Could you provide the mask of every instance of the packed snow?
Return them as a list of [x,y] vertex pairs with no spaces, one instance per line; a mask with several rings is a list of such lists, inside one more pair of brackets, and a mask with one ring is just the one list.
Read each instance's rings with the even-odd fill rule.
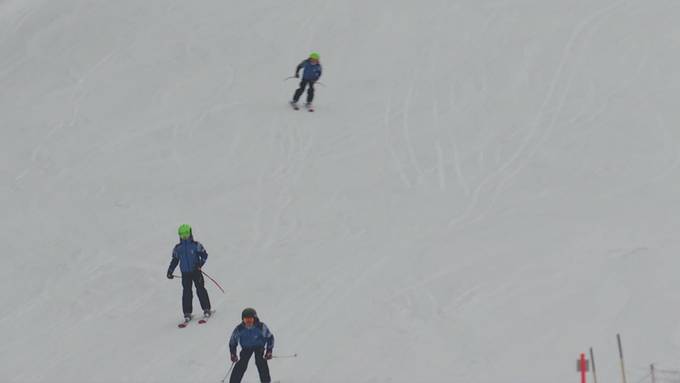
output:
[[[0,382],[220,382],[229,367],[227,341],[245,306],[255,307],[276,336],[275,354],[299,353],[297,358],[271,360],[272,379],[287,383],[413,383],[417,382],[534,383],[577,381],[576,358],[594,346],[600,382],[620,380],[616,333],[622,334],[629,382],[644,380],[650,363],[680,369],[680,69],[680,3],[675,0],[325,0],[182,1],[172,0],[0,0],[0,237],[3,265],[0,271]],[[181,284],[164,276],[181,223],[190,223],[210,255],[204,270],[226,288],[226,295],[206,281],[216,315],[206,324],[179,329]],[[287,103],[298,82],[285,79],[312,50],[320,52],[324,73],[315,98],[316,113],[293,111]],[[253,364],[244,381],[259,381]]]

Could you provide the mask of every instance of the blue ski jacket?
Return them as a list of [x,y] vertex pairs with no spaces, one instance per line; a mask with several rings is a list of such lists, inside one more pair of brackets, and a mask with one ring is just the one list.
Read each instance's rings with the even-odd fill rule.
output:
[[303,75],[301,79],[311,81],[317,81],[321,77],[322,73],[322,66],[318,61],[316,64],[312,63],[310,59],[306,59],[300,63],[297,67],[295,73],[298,77],[300,69],[303,69]]
[[229,346],[231,354],[236,354],[237,346],[240,344],[243,349],[264,348],[269,352],[273,351],[274,343],[274,336],[265,324],[256,318],[254,326],[247,328],[244,323],[240,323],[234,330],[229,341]]
[[193,237],[179,242],[174,248],[170,265],[167,272],[172,274],[179,262],[181,272],[192,272],[203,266],[207,260],[208,255],[201,243],[194,241]]

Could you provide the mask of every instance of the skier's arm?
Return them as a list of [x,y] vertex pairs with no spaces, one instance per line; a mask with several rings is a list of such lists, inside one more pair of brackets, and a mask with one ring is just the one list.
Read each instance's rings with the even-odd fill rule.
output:
[[208,254],[204,247],[203,248],[202,244],[198,243],[198,250],[197,254],[199,259],[199,267],[201,267],[206,263],[208,256]]
[[239,341],[239,330],[238,325],[234,330],[230,338],[229,345],[230,353],[235,355],[237,350],[237,348]]
[[299,72],[304,66],[307,60],[303,60],[296,68],[295,73],[295,77],[299,77]]
[[272,352],[274,345],[274,336],[267,326],[263,324],[263,333],[265,340],[265,345],[267,352]]
[[168,274],[172,274],[177,266],[179,262],[179,258],[177,255],[176,250],[173,250],[172,258],[168,269]]
[[318,73],[316,80],[319,80],[322,75],[322,68],[321,64],[319,64],[319,68]]

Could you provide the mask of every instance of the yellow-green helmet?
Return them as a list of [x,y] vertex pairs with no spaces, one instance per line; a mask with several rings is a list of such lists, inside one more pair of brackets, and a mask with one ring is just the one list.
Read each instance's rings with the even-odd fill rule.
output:
[[192,235],[192,229],[190,225],[186,224],[182,224],[178,229],[178,234],[181,240],[182,239],[189,239]]
[[310,59],[319,60],[320,58],[320,56],[318,52],[312,52],[309,57]]

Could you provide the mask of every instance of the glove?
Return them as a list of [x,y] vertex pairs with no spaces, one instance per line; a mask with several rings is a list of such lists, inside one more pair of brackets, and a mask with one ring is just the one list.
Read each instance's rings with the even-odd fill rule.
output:
[[174,274],[173,276],[172,272],[168,271],[167,273],[167,277],[168,279],[172,279],[174,278]]
[[273,357],[272,352],[273,351],[269,350],[265,353],[264,358],[267,360],[271,360]]
[[239,359],[237,355],[232,353],[230,358],[233,363],[239,362],[238,361]]
[[296,72],[295,77],[295,78],[299,78],[300,77],[298,72],[297,74]]

